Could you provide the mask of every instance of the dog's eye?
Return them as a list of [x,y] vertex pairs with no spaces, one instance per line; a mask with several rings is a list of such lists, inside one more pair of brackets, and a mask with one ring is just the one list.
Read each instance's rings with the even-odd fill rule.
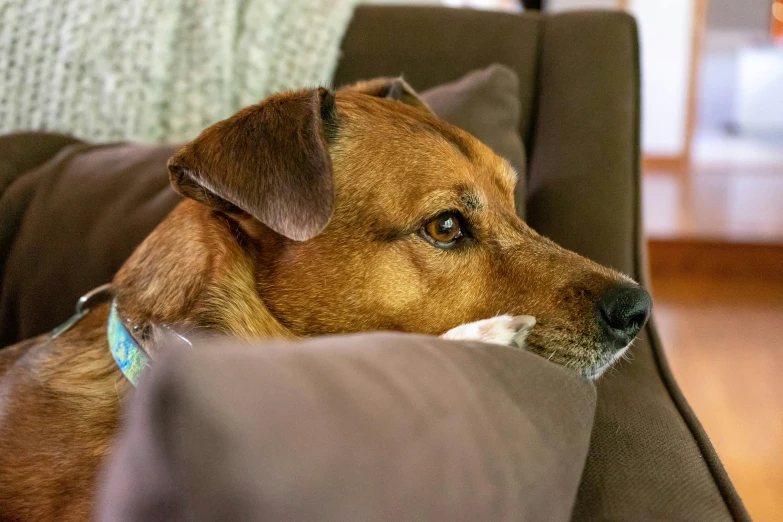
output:
[[443,248],[447,248],[453,245],[463,234],[460,216],[455,212],[443,212],[425,224],[422,231],[426,238],[430,240],[434,245]]

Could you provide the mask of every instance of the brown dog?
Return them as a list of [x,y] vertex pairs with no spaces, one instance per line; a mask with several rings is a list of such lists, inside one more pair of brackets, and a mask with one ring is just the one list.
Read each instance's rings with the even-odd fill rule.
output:
[[[594,378],[622,353],[647,319],[651,303],[646,292],[626,277],[561,248],[528,228],[516,215],[512,195],[517,176],[509,165],[470,135],[435,118],[409,87],[399,80],[377,80],[333,93],[323,88],[276,95],[209,128],[169,160],[172,186],[188,198],[147,238],[118,272],[112,284],[118,310],[142,346],[155,356],[151,338],[156,325],[178,324],[246,337],[289,337],[380,330],[441,334],[457,326],[501,314],[531,314],[538,320],[526,339],[527,349]],[[108,305],[103,304],[55,339],[44,336],[0,351],[0,518],[16,520],[79,520],[91,517],[96,470],[108,451],[117,425],[121,399],[132,390],[109,352],[106,337]]]

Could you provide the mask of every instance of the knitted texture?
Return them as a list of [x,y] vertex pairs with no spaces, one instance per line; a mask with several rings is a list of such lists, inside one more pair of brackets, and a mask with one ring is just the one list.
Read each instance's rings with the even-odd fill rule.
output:
[[202,129],[275,92],[288,89],[329,84],[338,60],[340,44],[357,0],[0,0],[0,132],[19,130],[44,130],[62,132],[93,141],[179,142],[193,139]]

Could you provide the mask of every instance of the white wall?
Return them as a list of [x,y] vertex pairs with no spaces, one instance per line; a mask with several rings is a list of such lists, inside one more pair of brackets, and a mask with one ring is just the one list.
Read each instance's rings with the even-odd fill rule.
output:
[[697,122],[699,127],[717,130],[722,130],[726,125],[735,121],[735,106],[737,69],[736,50],[711,50],[705,47],[701,60],[698,93],[698,107]]
[[629,6],[639,25],[642,69],[642,149],[647,155],[678,156],[684,152],[687,128],[688,94],[692,43],[692,32],[694,9],[694,0],[630,0]]
[[776,135],[783,133],[783,49],[772,47],[768,48],[749,48],[741,50],[738,55],[736,102],[736,119],[741,131],[757,133],[772,133]]
[[618,0],[546,0],[546,11],[561,11],[571,9],[617,9],[618,5],[619,5]]
[[738,30],[754,32],[760,31],[764,32],[769,31],[772,0],[710,0],[708,5],[707,18],[707,26],[708,30],[716,29],[737,31]]

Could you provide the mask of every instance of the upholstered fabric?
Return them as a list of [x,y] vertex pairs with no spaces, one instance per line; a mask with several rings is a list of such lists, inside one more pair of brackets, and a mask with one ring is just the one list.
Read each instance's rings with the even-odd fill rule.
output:
[[262,341],[247,344],[221,340],[195,342],[195,348],[168,353],[140,383],[131,413],[102,491],[99,521],[136,522],[200,520],[339,521],[569,521],[589,441],[596,391],[584,378],[542,358],[517,349],[478,343],[456,342],[415,335],[378,333],[316,339],[304,342]]
[[523,219],[525,214],[526,180],[526,156],[519,132],[521,118],[519,95],[519,77],[509,68],[500,64],[493,64],[485,68],[469,73],[453,82],[431,88],[424,92],[422,96],[435,113],[458,127],[469,130],[473,135],[492,148],[495,153],[507,159],[517,172],[518,176],[515,191],[515,204],[517,212]]
[[[170,211],[181,198],[169,186],[165,165],[175,147],[147,147],[135,145],[104,145],[73,144],[65,147],[50,161],[20,177],[4,193],[0,202],[0,345],[4,346],[49,330],[69,317],[79,296],[93,288],[110,281],[119,267],[133,250]],[[32,135],[29,148],[35,148],[38,140]],[[11,137],[0,137],[0,149],[3,141]]]
[[74,138],[58,134],[32,133],[17,133],[11,136],[2,137],[2,147],[0,151],[0,198],[7,188],[21,175],[44,163],[50,159],[65,146],[79,142]]

